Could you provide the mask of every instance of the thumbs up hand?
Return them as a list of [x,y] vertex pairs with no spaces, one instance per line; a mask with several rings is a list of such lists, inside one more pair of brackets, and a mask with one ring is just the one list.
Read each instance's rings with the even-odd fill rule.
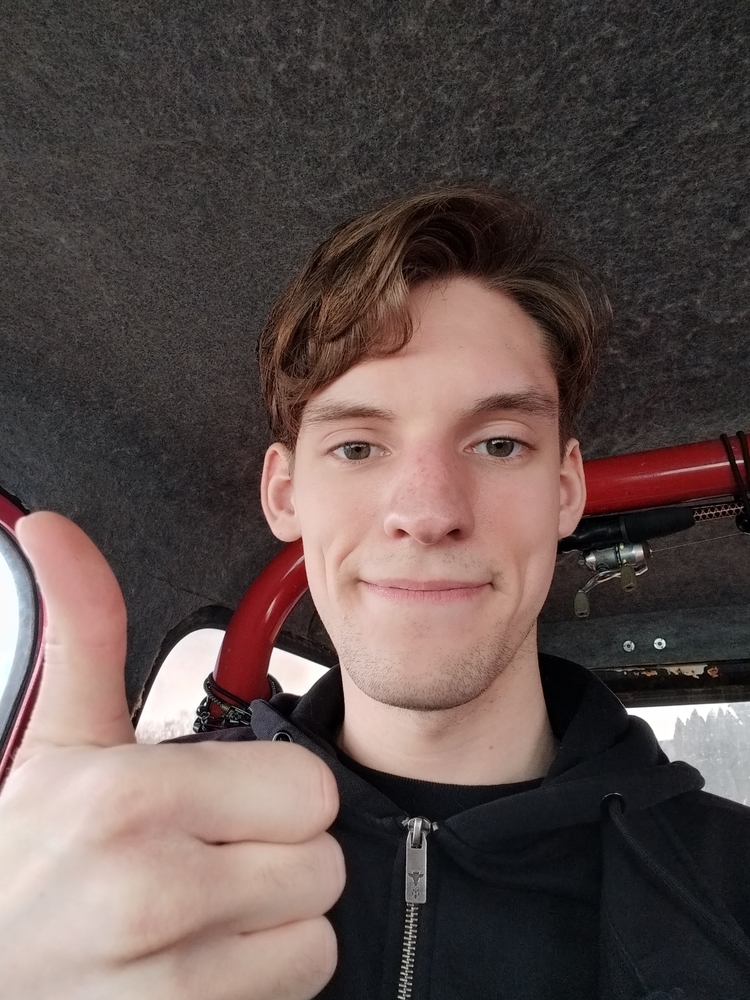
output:
[[45,667],[35,711],[0,800],[0,955],[4,1000],[95,1000],[272,1000],[305,1000],[316,995],[332,975],[336,962],[336,937],[324,915],[344,889],[344,867],[340,847],[326,831],[339,809],[335,779],[323,762],[303,748],[287,743],[207,743],[153,746],[136,745],[125,696],[126,616],[120,588],[102,555],[80,529],[59,515],[39,512],[18,522],[17,534],[34,569],[48,611]]

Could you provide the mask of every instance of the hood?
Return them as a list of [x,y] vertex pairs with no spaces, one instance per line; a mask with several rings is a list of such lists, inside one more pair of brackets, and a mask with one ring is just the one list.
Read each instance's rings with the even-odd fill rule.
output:
[[[539,787],[481,805],[455,815],[441,824],[443,837],[456,838],[477,851],[491,850],[499,839],[517,838],[600,820],[604,803],[618,802],[619,811],[640,811],[689,791],[700,789],[705,782],[697,770],[683,762],[669,762],[648,725],[637,717],[630,716],[615,695],[588,669],[556,657],[540,656],[541,678],[551,726],[561,744],[549,772]],[[323,758],[336,775],[341,791],[342,812],[363,814],[369,821],[402,820],[405,814],[386,797],[342,765],[336,753],[335,739],[343,720],[344,706],[340,667],[333,667],[302,697],[286,694],[275,695],[269,702],[257,701],[252,704],[254,734],[260,739],[277,739],[280,732]]]

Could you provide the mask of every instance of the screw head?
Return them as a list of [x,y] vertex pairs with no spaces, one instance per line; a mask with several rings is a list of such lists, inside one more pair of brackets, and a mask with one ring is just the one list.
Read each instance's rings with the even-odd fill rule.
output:
[[633,652],[635,649],[635,643],[631,640],[625,640],[622,645],[623,650],[626,652]]
[[654,639],[653,645],[655,649],[660,650],[665,649],[667,644],[665,638],[658,637]]

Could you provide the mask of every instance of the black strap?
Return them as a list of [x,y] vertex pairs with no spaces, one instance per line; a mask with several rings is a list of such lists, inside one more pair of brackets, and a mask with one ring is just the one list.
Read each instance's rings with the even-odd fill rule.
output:
[[[212,675],[209,675],[204,682],[204,690],[206,694],[197,711],[193,729],[197,733],[233,727],[250,725],[252,716],[249,704],[226,690],[216,683]],[[211,704],[217,705],[220,709],[220,716],[213,716],[210,711]]]
[[[194,726],[194,732],[199,733],[234,727],[251,725],[252,715],[250,704],[227,690],[217,683],[211,673],[205,680],[203,686],[206,694],[197,711]],[[269,698],[281,693],[282,689],[279,683],[272,675],[268,674],[270,693]],[[220,715],[216,716],[212,715],[210,709],[212,703],[220,708]]]
[[725,434],[721,434],[720,438],[725,449],[738,492],[738,501],[744,509],[737,517],[736,522],[739,529],[746,533],[750,533],[750,450],[745,432],[738,430],[737,435],[740,444],[747,481],[747,485],[744,483],[729,437]]

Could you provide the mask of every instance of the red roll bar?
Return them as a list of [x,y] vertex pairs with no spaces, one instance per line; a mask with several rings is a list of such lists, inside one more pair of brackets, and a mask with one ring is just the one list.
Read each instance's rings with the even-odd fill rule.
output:
[[[251,584],[241,600],[229,623],[213,675],[215,682],[242,701],[248,703],[257,697],[268,697],[270,691],[267,676],[271,652],[277,635],[291,610],[308,589],[301,540],[288,545],[274,557]],[[211,705],[208,713],[213,717],[220,715],[219,706]]]
[[[721,440],[708,441],[604,458],[585,463],[588,497],[584,516],[611,513],[727,497],[737,492],[727,454]],[[730,441],[737,462],[742,466],[743,459],[738,438],[734,437]]]

